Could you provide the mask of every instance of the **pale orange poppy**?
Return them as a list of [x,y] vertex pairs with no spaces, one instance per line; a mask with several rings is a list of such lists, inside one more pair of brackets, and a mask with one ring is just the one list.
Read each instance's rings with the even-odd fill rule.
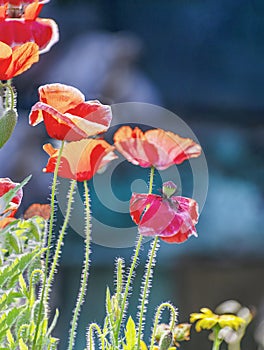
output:
[[8,45],[0,41],[0,80],[8,80],[22,73],[30,68],[32,64],[36,63],[39,59],[39,51],[38,46],[34,43],[26,43],[20,46],[15,46],[17,47],[12,48]]

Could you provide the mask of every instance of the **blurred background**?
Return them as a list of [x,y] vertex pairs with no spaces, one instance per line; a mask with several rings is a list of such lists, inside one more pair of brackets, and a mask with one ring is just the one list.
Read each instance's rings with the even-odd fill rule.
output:
[[[26,188],[21,212],[34,202],[47,203],[49,196],[50,176],[41,172],[48,159],[41,149],[42,144],[49,141],[43,125],[33,128],[28,125],[28,114],[31,107],[38,99],[37,88],[44,83],[59,82],[75,86],[83,92],[87,99],[100,99],[102,103],[143,102],[164,107],[176,114],[190,126],[204,149],[209,171],[209,186],[207,200],[198,225],[199,239],[192,238],[182,245],[170,245],[162,244],[158,256],[147,317],[146,330],[148,336],[156,305],[170,299],[179,309],[179,322],[187,322],[190,312],[198,312],[201,307],[206,306],[213,309],[224,300],[237,299],[242,305],[255,306],[257,313],[241,346],[246,350],[263,349],[259,344],[264,344],[264,332],[258,328],[264,317],[264,219],[263,215],[264,199],[264,168],[263,159],[264,143],[263,100],[264,64],[264,2],[260,0],[139,0],[54,0],[45,6],[40,16],[54,18],[60,27],[60,41],[27,72],[14,80],[18,93],[19,122],[11,139],[0,152],[0,176],[20,181],[32,172],[33,178]],[[63,250],[62,263],[57,276],[52,304],[60,309],[60,317],[55,334],[61,338],[60,349],[65,349],[72,310],[77,293],[82,263],[83,238],[70,229]],[[102,322],[104,314],[104,298],[106,283],[113,289],[112,280],[115,256],[124,256],[128,264],[133,248],[116,249],[99,246],[94,244],[87,300],[80,320],[76,349],[84,349],[86,327],[92,321]],[[112,177],[113,193],[122,200],[128,201],[131,194],[130,183],[141,176],[145,182],[148,175],[137,168],[122,163]],[[114,211],[106,213],[94,199],[93,214],[106,220],[107,216],[121,228],[133,225],[128,214],[121,218]],[[181,345],[182,350],[204,350],[210,348],[205,331],[198,335],[192,330],[192,341]],[[130,313],[136,315],[137,297],[144,267],[141,263],[133,288]],[[183,183],[188,182],[190,169],[183,166],[180,171]],[[146,243],[142,252],[142,262],[146,256],[149,244]],[[182,190],[183,195],[190,195],[187,184]],[[151,125],[150,117],[142,120],[142,124]],[[61,224],[59,215],[57,227]]]

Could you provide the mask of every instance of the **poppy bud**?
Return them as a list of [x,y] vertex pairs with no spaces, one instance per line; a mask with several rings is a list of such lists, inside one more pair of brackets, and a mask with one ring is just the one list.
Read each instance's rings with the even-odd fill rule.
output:
[[164,333],[160,340],[160,345],[159,343],[160,348],[158,349],[163,350],[168,350],[172,344],[173,336],[171,331],[167,331],[169,332]]
[[0,148],[4,147],[3,146],[8,140],[11,136],[17,122],[17,114],[15,110],[7,110],[0,119]]

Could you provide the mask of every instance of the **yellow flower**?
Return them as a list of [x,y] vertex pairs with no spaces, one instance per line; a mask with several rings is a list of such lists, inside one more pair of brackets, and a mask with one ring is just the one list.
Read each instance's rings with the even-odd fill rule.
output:
[[206,308],[202,308],[200,313],[192,313],[190,316],[190,322],[193,323],[197,321],[195,328],[197,332],[199,332],[203,329],[211,329],[217,325],[221,328],[228,327],[233,328],[231,329],[237,330],[241,325],[245,323],[245,320],[237,316],[231,314],[227,314],[219,315],[213,313],[210,309]]

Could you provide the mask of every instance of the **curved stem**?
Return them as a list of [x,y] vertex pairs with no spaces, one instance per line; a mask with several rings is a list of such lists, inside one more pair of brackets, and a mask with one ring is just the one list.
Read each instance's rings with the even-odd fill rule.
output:
[[100,328],[97,323],[93,323],[91,324],[90,324],[87,336],[87,341],[88,345],[87,350],[94,350],[93,334],[93,330],[96,330],[100,338],[102,338],[102,332]]
[[86,220],[86,227],[85,250],[85,255],[82,273],[82,277],[80,287],[79,293],[73,316],[70,333],[68,350],[72,350],[74,345],[76,329],[77,327],[77,323],[81,307],[83,303],[86,292],[88,278],[89,266],[90,247],[91,239],[91,218],[89,198],[89,193],[87,181],[84,181],[85,198]]
[[155,258],[158,246],[158,241],[159,237],[157,235],[152,243],[152,247],[150,252],[149,259],[147,264],[147,268],[144,280],[144,285],[141,302],[140,309],[139,319],[138,328],[138,346],[140,349],[141,333],[142,335],[143,326],[144,316],[146,309],[145,305],[146,305],[147,298],[149,293],[151,279],[153,271],[153,267],[155,263]]
[[51,284],[53,280],[56,269],[60,255],[63,242],[63,241],[70,217],[72,207],[74,191],[76,183],[76,181],[72,179],[68,195],[68,200],[66,212],[62,228],[61,229],[57,242],[56,249],[54,255],[53,260],[47,282],[45,298],[44,299],[44,303],[48,300],[50,292]]
[[[121,307],[120,317],[118,322],[117,325],[115,337],[116,344],[118,344],[118,338],[121,326],[122,320],[124,316],[125,309],[129,292],[129,290],[132,280],[133,275],[137,262],[138,257],[143,239],[143,235],[139,235],[137,243],[132,261],[129,271],[128,277],[126,282],[124,294]],[[151,194],[153,190],[153,185],[155,170],[155,169],[152,165],[150,172],[149,185],[149,189],[148,194]]]
[[36,345],[38,334],[41,318],[42,310],[43,312],[44,299],[46,292],[46,284],[48,272],[49,259],[50,255],[51,244],[53,231],[53,227],[55,214],[55,199],[57,180],[60,162],[64,145],[64,141],[62,141],[61,147],[58,155],[57,162],[55,167],[52,186],[51,199],[51,214],[49,222],[49,229],[47,243],[46,257],[45,261],[44,274],[44,278],[42,286],[41,296],[38,316],[38,320],[37,321],[35,334],[32,347],[32,350],[36,350]]
[[155,315],[155,319],[152,334],[151,339],[150,350],[152,350],[154,345],[155,340],[155,336],[157,328],[161,313],[164,308],[166,308],[170,309],[171,313],[170,312],[171,317],[170,326],[170,330],[172,331],[175,325],[177,318],[177,313],[174,307],[174,306],[167,302],[168,303],[162,303],[158,308]]

